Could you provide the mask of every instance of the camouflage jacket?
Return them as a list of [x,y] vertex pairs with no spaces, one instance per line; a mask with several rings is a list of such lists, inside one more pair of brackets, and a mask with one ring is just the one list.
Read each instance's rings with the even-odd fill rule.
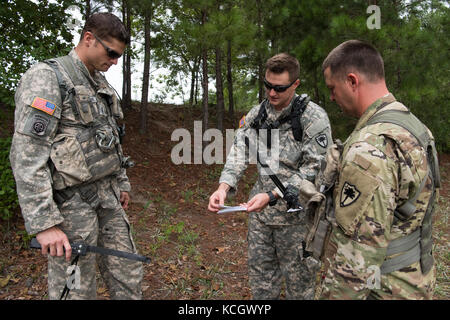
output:
[[[409,266],[393,272],[380,275],[379,270],[385,259],[389,242],[412,233],[420,227],[432,193],[432,184],[429,177],[416,203],[416,210],[412,217],[405,221],[394,219],[394,210],[412,196],[428,173],[427,153],[418,143],[415,137],[405,129],[389,123],[366,124],[369,119],[380,110],[384,111],[389,109],[408,110],[400,103],[391,104],[396,99],[390,94],[372,103],[360,119],[355,129],[345,143],[339,166],[339,175],[334,192],[335,215],[337,224],[333,229],[325,251],[324,264],[320,274],[321,280],[317,294],[322,299],[365,299],[369,297],[377,299],[431,299],[436,275],[434,267],[426,275],[422,274],[420,262],[416,262]],[[373,276],[379,277],[378,286],[374,286]],[[391,103],[383,107],[384,102]]]
[[[26,229],[29,234],[34,234],[61,223],[63,219],[54,200],[54,191],[56,182],[54,163],[56,159],[51,159],[51,154],[54,150],[55,143],[73,138],[76,129],[79,124],[67,95],[62,102],[59,84],[54,70],[48,64],[40,62],[34,65],[24,74],[19,83],[15,96],[15,129],[10,154],[10,160],[16,182],[19,201],[24,219]],[[69,54],[78,70],[89,85],[85,90],[93,90],[99,98],[96,102],[97,109],[103,107],[106,112],[105,116],[111,124],[117,124],[105,100],[99,92],[110,95],[116,98],[113,91],[102,74],[96,71],[92,78],[86,67],[73,49]],[[121,168],[119,174],[106,177],[96,182],[98,193],[102,206],[106,208],[115,207],[119,200],[111,199],[110,190],[114,190],[115,198],[120,197],[120,191],[130,191],[131,187],[125,169]],[[79,159],[71,156],[78,153],[62,149],[59,153],[59,162],[64,163],[74,172],[81,174],[82,168],[78,167]],[[61,72],[65,78],[69,77],[67,73]],[[65,187],[63,183],[58,189]],[[84,159],[83,154],[79,158]]]
[[[272,135],[272,140],[278,143],[272,143],[271,152],[261,152],[261,148],[266,142],[259,144],[261,159],[268,164],[273,164],[274,171],[285,187],[289,184],[299,187],[303,178],[313,182],[327,151],[328,144],[332,141],[330,124],[326,112],[316,104],[310,101],[304,111],[300,120],[302,128],[302,142],[294,139],[291,123],[287,122],[278,127],[278,141],[274,140],[277,135]],[[240,127],[236,132],[233,144],[228,154],[226,163],[218,183],[224,182],[231,187],[230,192],[234,193],[237,188],[237,183],[242,176],[249,162],[253,164],[257,163],[258,173],[258,178],[250,193],[249,200],[258,193],[276,189],[281,197],[282,194],[257,162],[254,154],[251,150],[256,148],[257,135],[256,130],[249,126],[258,115],[260,104],[251,109],[241,121]],[[261,212],[257,214],[259,219],[270,225],[286,225],[303,223],[299,216],[286,213],[287,209],[286,202],[280,199],[274,207],[268,206]],[[266,103],[267,120],[274,121],[290,114],[295,96],[290,104],[280,112],[276,111],[270,103]],[[244,139],[247,135],[251,144],[247,150]],[[250,157],[245,155],[249,148]]]

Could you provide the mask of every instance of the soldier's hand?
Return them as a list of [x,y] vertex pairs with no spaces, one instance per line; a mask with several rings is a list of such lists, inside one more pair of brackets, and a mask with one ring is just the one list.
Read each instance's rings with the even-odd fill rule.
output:
[[247,211],[250,212],[258,212],[263,210],[268,204],[270,200],[269,195],[266,193],[260,193],[255,195],[252,199],[251,198],[247,204],[246,202]]
[[72,249],[68,239],[65,233],[55,226],[38,233],[36,236],[37,241],[40,243],[42,249],[41,251],[43,255],[49,254],[52,256],[63,256],[65,251],[66,262],[70,260]]
[[120,201],[122,206],[124,210],[128,209],[128,204],[130,200],[130,197],[128,192],[121,191],[120,194]]
[[217,212],[220,210],[220,206],[224,204],[227,194],[226,190],[218,189],[211,195],[209,201],[208,210],[213,212]]

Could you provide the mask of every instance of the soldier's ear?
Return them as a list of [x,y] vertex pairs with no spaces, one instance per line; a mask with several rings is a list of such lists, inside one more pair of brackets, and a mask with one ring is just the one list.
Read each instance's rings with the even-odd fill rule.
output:
[[95,41],[95,37],[93,35],[90,31],[86,31],[83,35],[83,39],[82,37],[81,41],[84,42],[87,47],[91,46],[94,42]]
[[359,84],[359,77],[354,73],[349,73],[348,75],[347,73],[346,81],[350,86],[353,90],[356,89]]

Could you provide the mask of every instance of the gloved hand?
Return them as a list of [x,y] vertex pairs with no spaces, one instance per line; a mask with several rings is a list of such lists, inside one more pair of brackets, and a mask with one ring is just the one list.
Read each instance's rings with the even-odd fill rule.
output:
[[296,187],[292,185],[288,185],[286,188],[286,191],[283,198],[287,203],[287,205],[289,209],[294,208],[294,209],[298,208],[300,204],[299,201],[299,191]]

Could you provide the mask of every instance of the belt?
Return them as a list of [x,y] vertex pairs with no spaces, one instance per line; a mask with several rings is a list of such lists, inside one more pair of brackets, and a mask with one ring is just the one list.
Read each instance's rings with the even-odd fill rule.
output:
[[95,182],[93,182],[88,184],[69,187],[61,190],[54,190],[53,194],[55,202],[59,205],[69,200],[73,197],[75,193],[79,193],[81,199],[89,204],[91,207],[96,208],[99,206],[100,202],[98,195],[98,190]]

